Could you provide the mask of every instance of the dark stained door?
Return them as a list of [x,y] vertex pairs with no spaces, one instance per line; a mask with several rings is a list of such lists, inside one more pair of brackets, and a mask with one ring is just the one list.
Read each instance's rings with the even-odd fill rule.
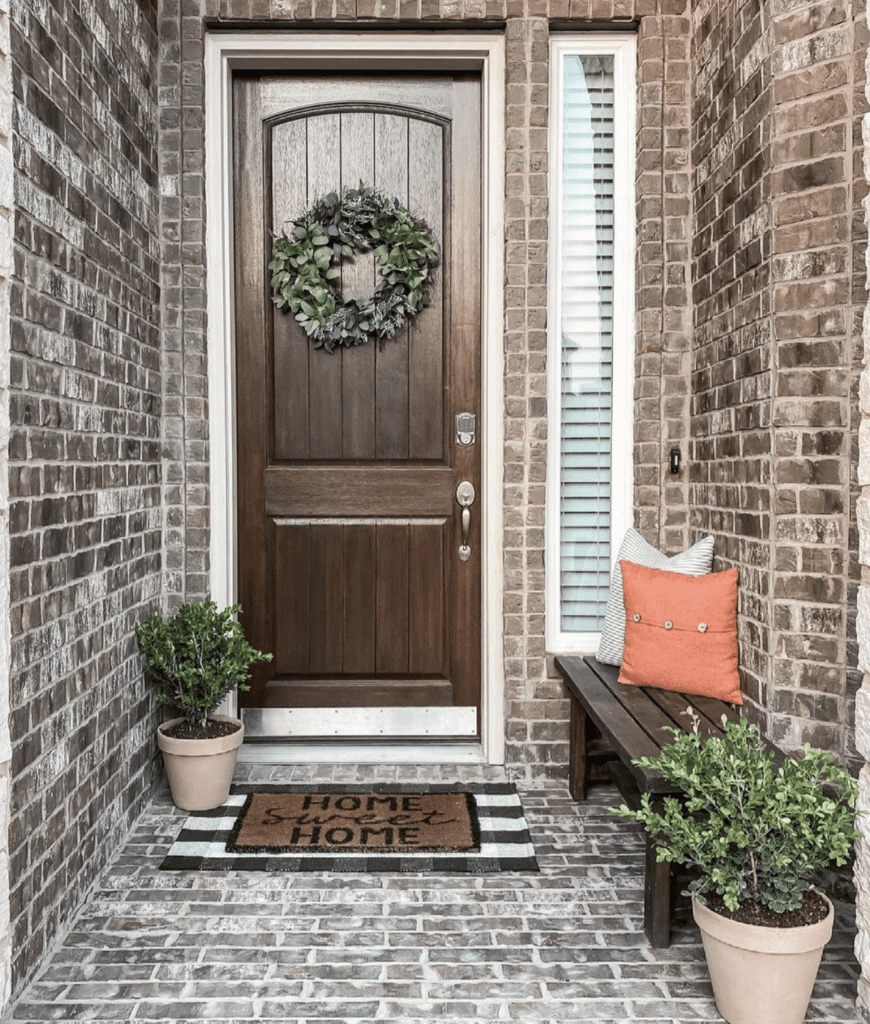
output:
[[[254,646],[274,653],[274,662],[260,666],[240,704],[244,708],[479,708],[481,652],[480,441],[468,447],[457,442],[455,416],[468,412],[480,419],[480,153],[479,80],[469,76],[278,76],[240,77],[234,83],[236,334],[239,592],[246,632]],[[362,181],[397,199],[427,222],[443,253],[429,306],[393,340],[336,351],[314,350],[293,317],[272,305],[267,268],[272,238],[325,194]],[[343,264],[341,285],[345,296],[365,297],[377,286],[373,256],[361,254]],[[470,559],[460,560],[462,511],[455,490],[469,480],[477,492],[471,513]]]

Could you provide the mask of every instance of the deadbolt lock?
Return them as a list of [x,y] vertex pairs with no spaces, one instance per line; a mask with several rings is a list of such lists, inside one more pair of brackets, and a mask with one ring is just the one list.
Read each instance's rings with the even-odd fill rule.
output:
[[456,443],[462,446],[469,446],[475,444],[476,438],[476,416],[472,413],[464,412],[456,415]]

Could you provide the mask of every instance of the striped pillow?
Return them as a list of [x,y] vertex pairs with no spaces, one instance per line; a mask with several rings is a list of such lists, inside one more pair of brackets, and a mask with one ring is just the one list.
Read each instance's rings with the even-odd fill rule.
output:
[[619,562],[625,560],[645,567],[661,569],[693,576],[705,575],[711,571],[714,550],[714,536],[704,537],[688,549],[669,558],[653,547],[634,529],[630,527],[620,547],[613,571],[602,633],[596,657],[600,662],[615,665],[622,665],[625,639],[625,614],[622,571]]

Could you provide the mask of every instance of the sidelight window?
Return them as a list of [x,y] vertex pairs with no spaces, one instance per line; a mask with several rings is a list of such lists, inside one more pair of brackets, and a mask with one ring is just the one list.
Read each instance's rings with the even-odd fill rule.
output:
[[632,34],[587,36],[557,37],[551,43],[550,298],[548,324],[548,407],[549,419],[547,513],[547,643],[551,651],[577,652],[594,650],[603,622],[615,549],[631,520],[634,267],[635,38]]

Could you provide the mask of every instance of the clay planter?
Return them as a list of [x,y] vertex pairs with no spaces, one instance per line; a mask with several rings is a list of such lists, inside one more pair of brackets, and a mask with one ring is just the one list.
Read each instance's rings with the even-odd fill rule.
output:
[[803,1024],[824,947],[832,935],[834,906],[825,898],[830,911],[822,921],[808,926],[789,928],[764,927],[737,922],[716,913],[693,900],[693,916],[700,927],[717,1008],[728,1024]]
[[[225,802],[231,785],[238,749],[244,739],[244,728],[239,721],[240,728],[232,734],[211,739],[178,739],[165,735],[164,731],[184,719],[176,718],[158,726],[158,745],[162,752],[173,800],[176,806],[184,810],[204,810],[218,807]],[[227,716],[213,715],[214,720],[236,722],[240,720]]]

